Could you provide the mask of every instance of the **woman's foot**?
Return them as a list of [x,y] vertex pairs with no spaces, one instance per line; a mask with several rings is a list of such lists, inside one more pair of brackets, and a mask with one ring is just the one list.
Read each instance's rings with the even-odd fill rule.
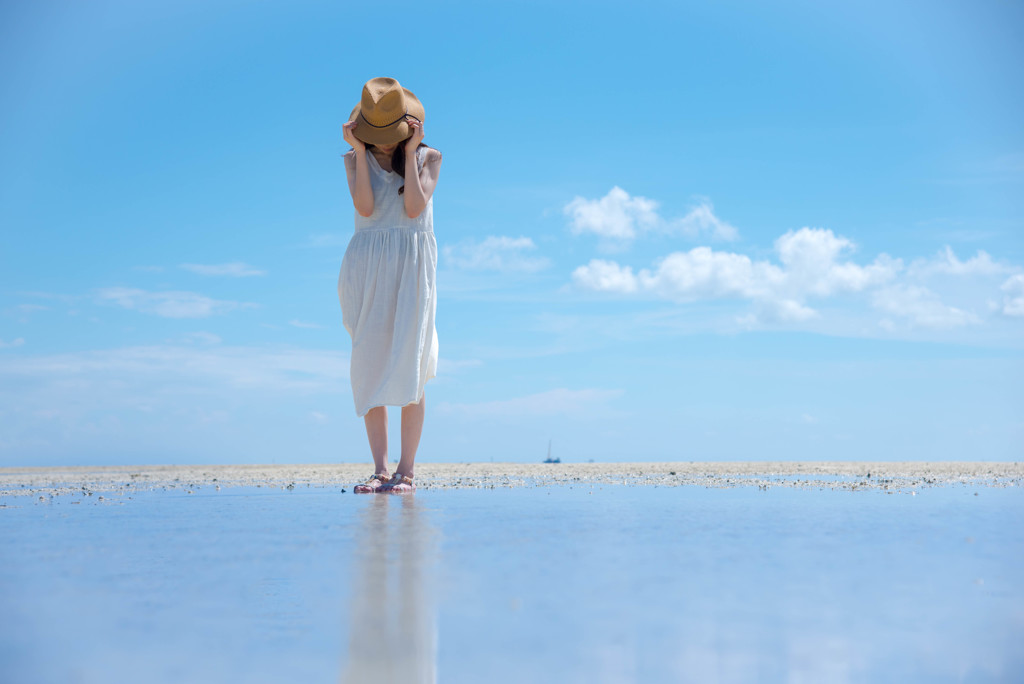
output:
[[413,482],[413,478],[396,472],[386,484],[382,488],[384,492],[391,493],[398,493],[413,492],[416,488]]
[[373,493],[382,490],[390,481],[387,473],[375,473],[364,483],[356,485],[353,489],[353,493]]

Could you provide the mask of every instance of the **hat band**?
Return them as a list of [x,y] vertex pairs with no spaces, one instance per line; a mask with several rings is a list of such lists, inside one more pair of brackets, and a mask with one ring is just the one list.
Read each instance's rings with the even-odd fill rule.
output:
[[420,119],[412,115],[407,112],[400,116],[396,119],[388,124],[382,125],[376,125],[368,121],[363,114],[360,110],[360,118],[369,125],[375,128],[386,128],[392,126],[407,117],[410,117],[420,122]]

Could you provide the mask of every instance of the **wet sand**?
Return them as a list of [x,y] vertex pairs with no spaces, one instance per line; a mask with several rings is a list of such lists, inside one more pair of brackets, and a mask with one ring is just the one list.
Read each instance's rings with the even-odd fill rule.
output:
[[[558,485],[598,485],[740,487],[780,487],[904,491],[927,487],[959,484],[980,487],[1024,486],[1024,462],[753,462],[570,463],[560,464],[493,463],[423,463],[417,465],[416,480],[419,489],[536,487]],[[189,492],[208,487],[334,488],[348,491],[372,472],[371,464],[248,465],[171,465],[67,467],[0,467],[0,497],[94,495],[140,490],[177,489]]]

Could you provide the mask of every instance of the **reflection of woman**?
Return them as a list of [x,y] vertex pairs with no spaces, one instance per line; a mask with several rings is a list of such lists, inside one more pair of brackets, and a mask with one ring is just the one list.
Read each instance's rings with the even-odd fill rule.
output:
[[[432,197],[442,161],[440,152],[423,144],[425,111],[416,96],[392,78],[373,78],[364,85],[361,100],[343,127],[345,139],[353,148],[344,155],[349,187],[356,213],[355,231],[343,259],[338,285],[344,325],[352,338],[351,379],[357,415],[363,416],[375,468],[372,478],[354,488],[355,492],[413,491],[414,461],[423,426],[425,407],[425,383],[435,375],[439,343],[435,329],[437,248],[432,225]],[[401,457],[393,477],[388,478],[388,405],[401,406]]]
[[[342,683],[423,684],[436,682],[436,637],[429,576],[432,567],[433,531],[413,497],[403,497],[398,524],[389,524],[389,497],[376,497],[364,510],[357,536],[372,535],[375,543],[358,546],[356,557],[356,579],[353,589],[355,600],[352,606],[347,660],[342,678]],[[393,569],[397,571],[397,577],[389,577]]]

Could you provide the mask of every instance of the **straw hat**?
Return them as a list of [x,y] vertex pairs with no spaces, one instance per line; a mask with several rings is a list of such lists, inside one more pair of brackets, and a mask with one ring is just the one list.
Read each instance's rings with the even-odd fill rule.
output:
[[363,87],[361,101],[352,111],[349,121],[357,120],[358,124],[353,132],[356,138],[368,144],[385,145],[398,143],[410,136],[411,130],[406,120],[407,115],[421,122],[426,118],[424,108],[416,96],[410,91],[402,87],[396,79],[384,77],[370,79]]

